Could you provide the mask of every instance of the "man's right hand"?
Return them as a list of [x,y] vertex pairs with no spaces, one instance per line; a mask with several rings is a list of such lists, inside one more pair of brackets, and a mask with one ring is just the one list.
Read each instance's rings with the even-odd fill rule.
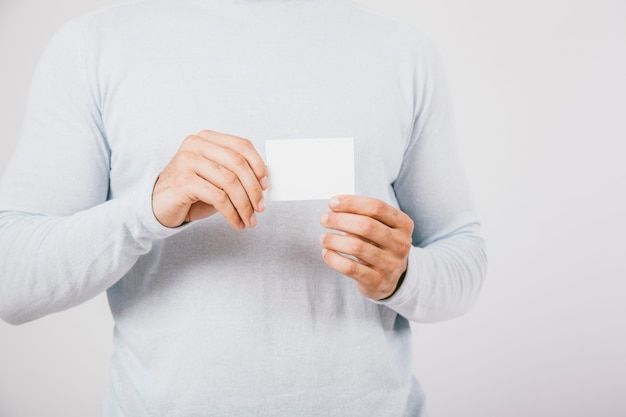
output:
[[267,169],[262,159],[250,141],[246,139],[206,130],[195,135],[191,135],[186,138],[173,158],[160,175],[154,187],[152,197],[152,209],[157,220],[166,227],[177,227],[183,223],[204,218],[220,212],[235,230],[243,230],[247,227],[254,227],[257,223],[255,212],[262,212],[265,208],[263,193],[269,186]]

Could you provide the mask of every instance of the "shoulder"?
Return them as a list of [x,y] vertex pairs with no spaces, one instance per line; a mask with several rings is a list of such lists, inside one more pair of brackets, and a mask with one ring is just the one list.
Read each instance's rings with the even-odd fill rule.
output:
[[137,0],[133,1],[128,1],[102,7],[75,17],[69,20],[62,25],[56,33],[53,39],[63,39],[69,41],[73,39],[80,38],[84,39],[95,36],[100,36],[117,33],[123,36],[130,30],[140,30],[154,18],[158,14],[162,15],[168,13],[167,8],[175,7],[174,2],[169,2],[161,0]]
[[439,57],[433,42],[417,27],[407,21],[392,17],[366,7],[351,0],[337,1],[337,6],[341,11],[342,19],[348,27],[345,29],[360,39],[354,42],[364,48],[381,62],[390,60],[396,65],[400,65],[404,68],[408,68],[415,73],[424,74],[434,67],[438,66]]

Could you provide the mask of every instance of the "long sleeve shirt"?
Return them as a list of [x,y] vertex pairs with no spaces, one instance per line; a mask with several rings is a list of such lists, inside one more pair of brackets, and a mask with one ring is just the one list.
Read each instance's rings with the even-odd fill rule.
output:
[[[55,35],[41,59],[32,84],[22,137],[0,186],[0,317],[14,325],[68,309],[106,290],[115,324],[114,351],[104,417],[186,416],[423,416],[423,394],[411,370],[411,322],[432,322],[455,317],[467,311],[475,301],[485,274],[486,258],[478,222],[457,155],[451,108],[443,73],[431,45],[405,25],[377,15],[344,0],[138,0],[103,9],[70,21]],[[206,128],[250,139],[263,157],[265,139],[354,137],[356,193],[384,200],[408,214],[416,222],[406,277],[395,295],[381,302],[363,297],[354,281],[330,269],[321,258],[319,217],[328,209],[325,201],[269,202],[254,228],[235,232],[219,214],[172,230],[159,224],[151,210],[153,183],[186,136]]]

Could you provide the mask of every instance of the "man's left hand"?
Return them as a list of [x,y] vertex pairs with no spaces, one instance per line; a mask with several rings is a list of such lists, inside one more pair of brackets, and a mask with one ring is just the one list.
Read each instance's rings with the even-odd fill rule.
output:
[[325,263],[335,270],[357,281],[359,290],[366,297],[377,300],[385,299],[395,292],[399,279],[407,269],[409,253],[412,245],[412,235],[414,224],[410,217],[398,209],[380,200],[361,196],[346,195],[330,198],[329,203],[330,211],[321,216],[321,225],[326,228],[335,230],[346,234],[326,233],[321,236],[322,252]]

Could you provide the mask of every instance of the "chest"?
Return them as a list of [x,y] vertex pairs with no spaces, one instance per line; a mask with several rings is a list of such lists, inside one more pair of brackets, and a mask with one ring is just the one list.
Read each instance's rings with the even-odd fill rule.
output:
[[274,33],[263,33],[245,40],[221,36],[219,41],[209,35],[182,37],[180,43],[155,47],[149,43],[131,48],[133,54],[118,53],[119,57],[102,70],[103,120],[111,151],[111,193],[113,197],[131,190],[134,183],[158,172],[167,164],[187,135],[206,129],[218,131],[250,139],[264,158],[264,140],[287,138],[353,137],[355,141],[355,170],[358,193],[384,197],[399,172],[405,145],[413,123],[410,84],[392,59],[385,59],[374,52],[319,40],[306,42],[301,39],[273,39]]

